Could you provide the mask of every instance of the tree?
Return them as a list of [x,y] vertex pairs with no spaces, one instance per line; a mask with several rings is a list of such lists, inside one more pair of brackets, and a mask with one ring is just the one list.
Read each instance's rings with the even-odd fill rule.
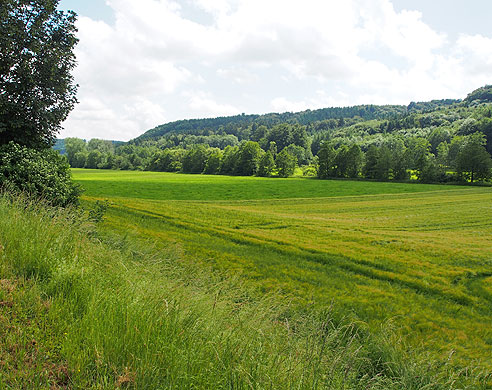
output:
[[392,167],[392,154],[390,150],[387,146],[383,145],[383,146],[379,148],[378,153],[376,167],[375,166],[376,172],[376,179],[383,180],[389,180],[391,175]]
[[6,188],[12,190],[22,191],[36,197],[42,198],[54,206],[66,206],[78,203],[78,197],[81,192],[80,187],[71,181],[70,167],[65,157],[60,155],[58,152],[51,149],[35,150],[10,142],[9,144],[0,146],[0,184]]
[[51,146],[63,122],[76,103],[76,89],[71,72],[77,64],[73,50],[77,42],[75,25],[76,15],[70,11],[66,13],[57,10],[58,0],[2,0],[0,4],[0,145],[13,141],[19,144],[38,149]]
[[233,174],[237,163],[239,151],[239,146],[227,146],[224,150],[220,168],[220,174],[228,175]]
[[259,163],[257,175],[263,177],[265,177],[270,176],[273,171],[275,167],[275,164],[273,156],[271,152],[267,151],[261,158]]
[[368,149],[366,153],[365,164],[363,168],[363,177],[370,179],[377,179],[377,168],[379,156],[379,150],[377,146],[371,145]]
[[[206,145],[196,145],[189,149],[183,157],[182,164],[182,171],[185,173],[203,173],[208,157],[208,151]],[[134,167],[137,164],[133,163]]]
[[234,173],[238,175],[248,176],[255,175],[257,171],[259,162],[261,155],[262,151],[258,143],[253,141],[248,141],[240,145],[238,154],[238,158],[236,168]]
[[363,162],[363,153],[359,145],[355,144],[348,149],[347,155],[347,164],[346,175],[351,178],[357,178],[361,174]]
[[429,152],[426,154],[422,154],[416,162],[416,175],[418,180],[424,183],[430,183],[438,181],[440,174],[438,165],[435,158],[434,154]]
[[328,142],[324,142],[321,147],[318,154],[318,177],[321,179],[325,179],[333,176],[333,167],[336,155],[334,148]]
[[214,149],[210,154],[205,165],[205,167],[203,173],[206,174],[217,174],[219,171],[221,163],[223,152],[219,149]]
[[80,168],[84,167],[85,162],[81,165],[78,164],[78,161],[75,156],[79,153],[87,154],[87,146],[84,140],[77,138],[65,138],[65,146],[66,152],[68,159],[68,161],[71,167]]
[[458,177],[467,179],[471,182],[489,179],[491,176],[492,161],[490,156],[484,146],[486,142],[484,134],[476,133],[467,137],[456,159],[456,168]]
[[342,145],[337,149],[336,154],[335,160],[334,162],[335,176],[338,177],[342,178],[346,176],[349,162],[349,147],[346,145]]
[[288,177],[294,174],[296,165],[296,157],[292,155],[285,149],[277,155],[276,160],[276,166],[278,170],[278,175],[281,177]]

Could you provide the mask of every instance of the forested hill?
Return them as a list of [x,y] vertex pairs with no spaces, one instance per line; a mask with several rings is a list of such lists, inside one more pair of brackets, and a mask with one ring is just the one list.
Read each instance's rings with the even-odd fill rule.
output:
[[305,176],[316,175],[321,178],[333,177],[406,180],[416,175],[419,180],[429,182],[458,181],[489,181],[492,177],[492,85],[473,90],[463,101],[451,99],[411,103],[407,106],[386,105],[382,106],[369,105],[304,111],[296,113],[249,115],[177,121],[156,127],[130,142],[117,145],[109,141],[94,139],[87,142],[81,139],[69,138],[65,140],[68,161],[72,167],[132,170],[140,170],[235,175],[286,176],[292,175],[297,165]]
[[209,133],[217,133],[234,134],[236,129],[250,126],[254,124],[259,126],[263,125],[269,127],[281,123],[308,125],[321,121],[332,119],[350,119],[357,118],[361,120],[386,119],[410,113],[427,111],[449,106],[461,102],[454,99],[446,99],[444,100],[434,100],[430,102],[412,102],[408,106],[398,105],[361,105],[349,107],[338,107],[310,110],[294,113],[290,112],[280,113],[272,113],[261,115],[240,115],[225,117],[185,120],[181,120],[157,126],[131,141],[131,143],[140,144],[144,141],[156,140],[163,136],[170,134],[188,134],[201,135]]

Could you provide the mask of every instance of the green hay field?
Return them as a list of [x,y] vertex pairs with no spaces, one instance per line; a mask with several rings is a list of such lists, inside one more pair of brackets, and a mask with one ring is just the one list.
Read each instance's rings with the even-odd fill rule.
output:
[[492,368],[492,188],[351,181],[325,181],[298,178],[280,179],[168,174],[162,173],[73,170],[74,177],[85,189],[84,200],[88,202],[108,199],[110,203],[103,226],[107,231],[147,239],[157,247],[171,244],[180,247],[181,255],[194,259],[197,269],[208,266],[240,275],[260,291],[280,291],[291,299],[296,310],[308,310],[332,306],[346,317],[364,321],[375,331],[390,324],[410,347],[444,360],[451,354],[454,364],[481,367],[489,372]]

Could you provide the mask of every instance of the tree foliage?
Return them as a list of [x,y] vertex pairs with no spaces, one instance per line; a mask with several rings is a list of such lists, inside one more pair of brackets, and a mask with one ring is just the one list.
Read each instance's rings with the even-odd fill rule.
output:
[[484,134],[476,133],[467,137],[456,159],[456,170],[459,177],[464,178],[472,182],[485,180],[490,178],[491,176],[492,161],[484,146],[486,142]]
[[79,187],[72,182],[69,165],[66,159],[57,152],[51,149],[35,150],[10,142],[9,144],[0,146],[0,185],[6,188],[22,191],[37,197],[42,198],[54,206],[66,206],[72,204],[76,204],[81,191]]
[[285,149],[277,155],[276,160],[276,165],[278,172],[278,177],[288,177],[294,174],[296,166],[296,157],[291,154]]
[[75,23],[76,15],[72,12],[65,13],[57,10],[58,0],[1,0],[0,5],[0,145],[13,141],[19,144],[38,149],[51,146],[64,121],[76,102],[75,94],[77,89],[71,73],[76,64],[73,48],[77,42]]

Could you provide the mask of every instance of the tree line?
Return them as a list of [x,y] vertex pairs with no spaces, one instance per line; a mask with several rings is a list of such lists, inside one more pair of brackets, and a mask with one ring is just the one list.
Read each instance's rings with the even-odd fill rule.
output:
[[413,179],[428,183],[457,181],[466,182],[488,181],[491,177],[492,160],[486,148],[488,138],[479,132],[451,137],[438,137],[434,132],[430,139],[416,136],[406,137],[397,134],[386,136],[381,144],[341,143],[335,139],[322,141],[315,157],[311,151],[311,138],[307,136],[306,127],[283,124],[270,129],[257,129],[262,135],[259,141],[246,140],[220,148],[201,143],[175,147],[139,146],[128,143],[117,147],[112,142],[94,139],[88,142],[75,138],[65,139],[65,146],[68,160],[72,167],[102,169],[142,170],[202,174],[275,176],[286,177],[294,174],[296,167],[301,167],[304,175],[322,178],[357,178],[404,181]]

